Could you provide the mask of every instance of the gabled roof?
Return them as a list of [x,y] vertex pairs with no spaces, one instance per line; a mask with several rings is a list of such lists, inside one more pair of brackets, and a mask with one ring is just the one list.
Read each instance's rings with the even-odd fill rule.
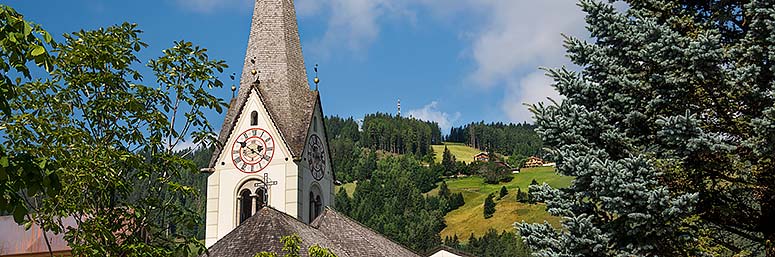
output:
[[376,257],[383,256],[402,256],[406,257],[419,256],[418,254],[389,239],[354,220],[327,207],[323,213],[310,224],[326,235],[337,246],[330,248],[338,257],[350,256],[372,256]]
[[463,257],[475,257],[475,256],[469,253],[450,247],[446,245],[440,245],[427,252],[425,256],[431,256],[438,252],[443,250],[444,251]]
[[264,207],[242,224],[222,238],[208,249],[209,256],[236,257],[240,256],[251,257],[260,252],[264,251],[282,254],[282,248],[281,237],[293,234],[297,234],[302,239],[301,250],[301,256],[307,256],[306,249],[315,244],[329,249],[339,257],[372,256],[420,256],[356,222],[328,208],[310,225],[304,223],[291,216],[270,207]]
[[258,91],[262,102],[266,107],[273,124],[277,127],[289,148],[293,158],[299,158],[302,154],[308,128],[312,119],[317,92],[310,89],[302,53],[294,5],[292,0],[256,0],[248,44],[237,97],[231,101],[218,139],[220,143],[211,159],[209,168],[213,168],[216,164],[223,146],[231,135],[244,106],[254,88]]

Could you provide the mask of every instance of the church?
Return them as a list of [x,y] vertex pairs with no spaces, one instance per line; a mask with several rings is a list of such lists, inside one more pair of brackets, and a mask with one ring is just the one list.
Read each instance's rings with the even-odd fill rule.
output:
[[320,97],[317,87],[319,80],[315,78],[315,90],[310,87],[304,62],[293,0],[256,0],[247,49],[238,93],[231,101],[220,132],[218,148],[214,152],[208,167],[201,169],[208,174],[205,240],[209,256],[250,256],[263,251],[281,253],[281,237],[297,233],[301,238],[303,250],[314,244],[330,249],[339,256],[415,256],[419,255],[334,210],[334,175],[332,168]]

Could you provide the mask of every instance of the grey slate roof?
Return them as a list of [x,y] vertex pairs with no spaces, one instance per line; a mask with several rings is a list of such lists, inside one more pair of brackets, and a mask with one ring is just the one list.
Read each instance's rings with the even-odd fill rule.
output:
[[209,256],[238,257],[253,257],[256,253],[264,251],[277,253],[282,257],[282,244],[279,238],[296,233],[302,238],[301,256],[308,256],[306,250],[312,245],[316,244],[329,249],[339,257],[384,256],[401,256],[414,257],[419,255],[386,238],[364,226],[329,208],[325,209],[323,213],[309,225],[302,222],[289,215],[269,207],[264,207],[242,224],[222,238],[208,249]]
[[218,138],[220,144],[211,159],[209,167],[213,168],[217,162],[221,151],[221,146],[225,145],[237,122],[243,108],[253,88],[257,89],[262,100],[268,111],[272,121],[277,127],[289,148],[293,158],[299,158],[302,154],[307,132],[311,121],[315,103],[318,97],[317,92],[310,89],[302,53],[294,5],[292,0],[256,0],[248,44],[238,93],[236,98],[232,99]]

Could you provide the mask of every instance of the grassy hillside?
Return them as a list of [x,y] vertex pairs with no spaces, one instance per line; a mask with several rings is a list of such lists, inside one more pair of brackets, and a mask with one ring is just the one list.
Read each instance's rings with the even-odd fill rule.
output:
[[473,156],[481,152],[477,149],[469,147],[464,144],[460,143],[455,143],[445,142],[444,145],[432,145],[433,150],[435,155],[435,161],[440,164],[445,146],[449,149],[451,153],[455,156],[456,160],[466,162],[464,163],[469,163],[473,160]]
[[[570,185],[571,177],[561,176],[555,173],[553,167],[540,167],[536,168],[523,169],[511,182],[494,185],[485,184],[482,177],[470,177],[455,179],[448,179],[446,182],[452,193],[462,192],[465,200],[465,205],[449,213],[445,217],[447,226],[441,233],[441,237],[457,235],[462,240],[467,240],[471,233],[481,237],[490,227],[499,231],[503,230],[514,231],[513,222],[522,221],[541,223],[545,220],[558,227],[560,219],[546,213],[544,204],[524,204],[516,201],[516,190],[519,186],[524,192],[533,179],[540,183],[545,182],[554,187],[566,187]],[[493,217],[484,220],[483,213],[483,202],[489,193],[494,193],[496,197],[496,211]],[[497,201],[498,192],[504,184],[510,193]],[[433,190],[428,194],[437,194],[438,188]]]
[[[457,234],[460,240],[467,240],[472,232],[480,237],[490,228],[500,231],[505,230],[514,231],[513,223],[519,221],[541,223],[545,220],[556,227],[559,227],[560,218],[549,215],[545,210],[545,204],[528,204],[516,202],[516,189],[520,188],[525,192],[533,179],[540,183],[545,182],[554,187],[568,187],[573,177],[560,176],[555,172],[553,167],[538,167],[536,168],[523,168],[520,174],[516,174],[511,182],[494,185],[484,183],[482,177],[475,176],[445,180],[452,193],[462,192],[466,204],[444,216],[447,226],[440,234],[442,238]],[[494,193],[496,197],[496,211],[490,219],[483,219],[483,202],[489,193]],[[343,186],[351,197],[355,187],[355,182],[337,186],[336,190]],[[509,194],[498,200],[498,192],[503,185],[507,187]],[[438,187],[427,193],[429,195],[438,195]]]

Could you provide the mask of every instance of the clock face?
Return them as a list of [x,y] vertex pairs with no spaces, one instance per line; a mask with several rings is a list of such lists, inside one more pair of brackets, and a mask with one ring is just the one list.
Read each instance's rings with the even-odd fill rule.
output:
[[234,142],[233,144],[231,153],[233,162],[236,168],[245,173],[255,173],[260,171],[267,167],[273,158],[275,147],[273,138],[268,132],[260,128],[252,128],[241,133]]
[[307,159],[311,172],[313,176],[316,180],[320,180],[323,178],[325,170],[325,160],[326,162],[324,147],[322,141],[318,136],[313,134],[310,138],[308,143],[307,150]]

